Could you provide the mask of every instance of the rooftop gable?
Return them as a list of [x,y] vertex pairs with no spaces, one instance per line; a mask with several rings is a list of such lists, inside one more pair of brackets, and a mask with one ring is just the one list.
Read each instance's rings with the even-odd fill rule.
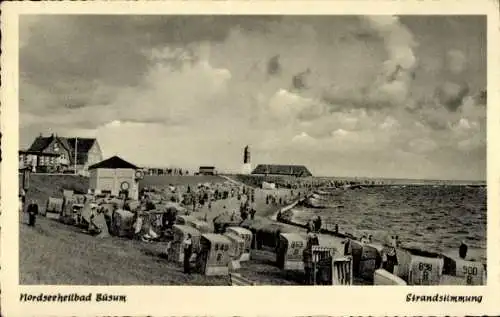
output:
[[54,138],[54,136],[47,137],[39,136],[33,142],[29,148],[28,151],[33,152],[40,152],[47,148],[53,140]]
[[114,156],[107,159],[93,165],[89,166],[88,170],[101,168],[114,169],[138,169],[138,167],[133,164],[128,162],[117,156]]
[[78,154],[84,154],[88,153],[94,144],[97,140],[94,138],[72,138],[60,137],[52,135],[53,136],[46,137],[40,136],[36,138],[28,150],[28,151],[33,152],[40,152],[44,150],[49,146],[54,139],[57,139],[63,146],[65,148],[73,154],[76,148]]

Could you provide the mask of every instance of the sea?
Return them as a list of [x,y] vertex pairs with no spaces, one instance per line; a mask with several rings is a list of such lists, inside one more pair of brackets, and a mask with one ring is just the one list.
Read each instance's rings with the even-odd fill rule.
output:
[[375,241],[387,239],[388,236],[396,235],[403,245],[433,252],[448,253],[458,250],[460,244],[463,240],[480,260],[486,262],[487,195],[486,186],[415,184],[411,185],[395,185],[364,187],[356,189],[334,189],[322,190],[316,200],[325,205],[326,209],[310,208],[302,206],[295,207],[293,211],[293,217],[296,222],[305,222],[309,219],[318,215],[322,217],[323,225],[332,228],[334,224],[338,224],[339,231],[351,233],[358,237],[365,235],[372,235]]

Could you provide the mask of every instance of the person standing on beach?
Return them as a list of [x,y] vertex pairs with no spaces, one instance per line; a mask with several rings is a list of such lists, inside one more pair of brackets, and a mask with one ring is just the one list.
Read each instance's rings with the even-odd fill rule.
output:
[[27,209],[28,217],[29,215],[28,224],[30,226],[35,226],[36,218],[39,212],[39,210],[38,206],[34,200],[31,200],[31,202],[28,206]]
[[252,205],[252,209],[250,211],[250,216],[253,221],[255,216],[256,211],[254,207]]
[[468,250],[468,246],[466,245],[464,241],[462,241],[460,246],[459,249],[459,257],[464,260],[466,259],[467,254]]
[[322,221],[320,216],[317,216],[316,220],[315,221],[315,230],[316,232],[320,232],[322,224]]
[[188,234],[186,240],[185,239],[183,243],[184,255],[184,273],[186,274],[190,274],[190,259],[192,255],[192,238],[191,234]]
[[397,246],[397,236],[391,236],[390,242],[388,244],[383,250],[382,257],[383,265],[382,263],[382,268],[392,274],[397,274],[398,261],[396,248]]

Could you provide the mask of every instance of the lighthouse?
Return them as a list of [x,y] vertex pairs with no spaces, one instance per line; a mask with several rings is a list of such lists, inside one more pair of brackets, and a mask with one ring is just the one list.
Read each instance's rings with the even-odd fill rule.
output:
[[242,174],[247,175],[251,174],[252,168],[251,166],[250,149],[248,145],[244,148],[243,158],[242,173]]

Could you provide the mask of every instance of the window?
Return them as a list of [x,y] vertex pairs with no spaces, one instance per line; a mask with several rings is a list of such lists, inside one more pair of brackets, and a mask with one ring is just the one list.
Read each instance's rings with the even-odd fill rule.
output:
[[58,143],[55,143],[54,146],[54,151],[57,152],[59,151],[59,147]]

